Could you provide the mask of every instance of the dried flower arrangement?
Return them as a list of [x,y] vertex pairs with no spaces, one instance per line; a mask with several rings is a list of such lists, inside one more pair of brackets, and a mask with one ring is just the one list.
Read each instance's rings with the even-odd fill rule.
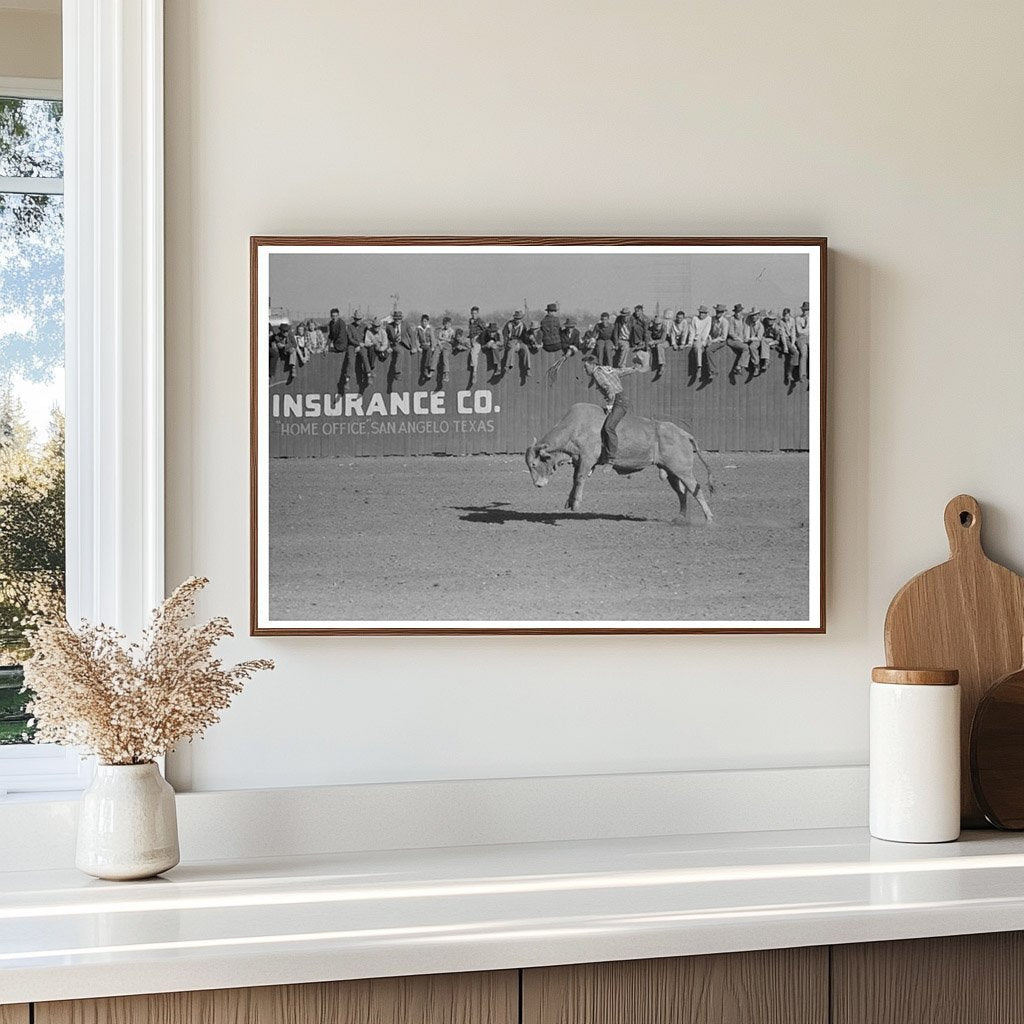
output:
[[38,617],[32,639],[33,654],[25,664],[25,689],[35,694],[27,708],[36,717],[36,741],[86,748],[107,765],[146,764],[184,739],[195,737],[219,720],[219,716],[252,673],[274,668],[272,660],[249,660],[226,669],[212,650],[221,639],[234,635],[226,617],[217,617],[202,626],[186,625],[195,611],[195,597],[210,581],[196,576],[185,581],[155,610],[141,642],[128,645],[124,635],[110,627],[83,622],[76,631],[63,616]]

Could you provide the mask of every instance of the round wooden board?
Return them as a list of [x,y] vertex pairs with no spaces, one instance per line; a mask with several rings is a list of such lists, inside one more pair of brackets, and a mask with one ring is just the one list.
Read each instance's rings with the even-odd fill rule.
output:
[[970,777],[975,797],[987,820],[996,827],[1014,830],[1024,829],[1024,667],[1006,676],[991,687],[979,703],[972,726],[970,741]]

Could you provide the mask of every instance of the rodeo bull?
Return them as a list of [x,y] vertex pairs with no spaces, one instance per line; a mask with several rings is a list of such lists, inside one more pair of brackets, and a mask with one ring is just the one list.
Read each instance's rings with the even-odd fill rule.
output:
[[[618,425],[619,448],[613,466],[618,474],[631,474],[656,465],[662,479],[667,480],[679,499],[681,516],[686,516],[688,494],[693,494],[709,523],[714,518],[694,472],[695,459],[699,459],[707,474],[708,492],[714,492],[710,469],[696,440],[689,432],[668,421],[651,419],[627,414]],[[585,481],[592,472],[602,452],[601,430],[606,414],[600,406],[579,402],[572,406],[562,419],[526,452],[526,463],[535,486],[545,487],[560,464],[571,462],[574,469],[573,483],[565,508],[579,511]]]

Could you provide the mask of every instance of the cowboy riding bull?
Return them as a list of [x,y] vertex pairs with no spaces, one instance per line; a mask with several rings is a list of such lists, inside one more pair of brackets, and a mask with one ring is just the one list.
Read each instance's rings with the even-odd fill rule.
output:
[[[650,466],[656,466],[662,479],[667,480],[679,497],[680,514],[685,517],[687,509],[687,494],[693,494],[709,523],[713,517],[694,471],[695,459],[699,459],[707,474],[707,490],[714,492],[710,469],[696,440],[692,434],[671,422],[625,414],[617,425],[617,449],[610,463],[615,472],[624,475],[639,472]],[[562,419],[526,452],[526,463],[534,483],[538,487],[544,487],[561,464],[572,462],[575,478],[565,507],[576,512],[580,508],[584,482],[602,458],[603,447],[602,430],[607,416],[601,406],[578,402],[572,406]]]

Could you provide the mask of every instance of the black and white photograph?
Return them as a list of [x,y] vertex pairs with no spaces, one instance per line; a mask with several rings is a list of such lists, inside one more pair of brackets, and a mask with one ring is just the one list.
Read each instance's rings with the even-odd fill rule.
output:
[[321,239],[253,238],[252,243],[252,628],[253,634],[373,632],[823,632],[824,239]]

